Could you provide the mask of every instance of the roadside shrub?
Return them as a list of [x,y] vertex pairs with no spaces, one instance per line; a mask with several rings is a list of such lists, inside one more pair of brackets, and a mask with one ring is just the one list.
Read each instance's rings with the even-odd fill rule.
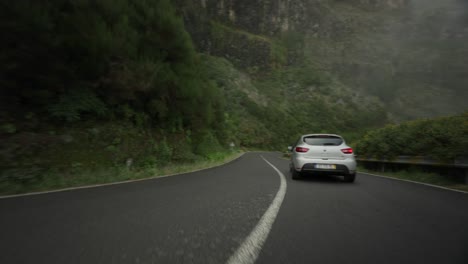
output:
[[52,116],[71,122],[80,120],[83,113],[90,113],[99,116],[103,116],[107,111],[105,104],[99,99],[93,91],[86,89],[80,89],[78,90],[72,90],[66,93],[61,95],[58,101],[50,106],[48,110]]
[[166,138],[165,138],[157,144],[156,148],[156,152],[157,160],[159,164],[164,164],[170,162],[172,157],[173,151],[173,150],[168,144]]
[[219,142],[215,136],[210,132],[209,132],[205,134],[204,134],[196,145],[194,150],[195,154],[205,157],[209,157],[210,154],[218,152],[222,150],[222,147],[221,147]]
[[468,155],[467,151],[468,147],[468,113],[461,115],[431,119],[419,120],[407,122],[397,125],[388,125],[383,128],[368,132],[362,139],[357,142],[356,147],[358,155],[371,156],[381,158],[392,158],[400,155],[421,156],[429,156],[441,160],[452,160],[457,157]]

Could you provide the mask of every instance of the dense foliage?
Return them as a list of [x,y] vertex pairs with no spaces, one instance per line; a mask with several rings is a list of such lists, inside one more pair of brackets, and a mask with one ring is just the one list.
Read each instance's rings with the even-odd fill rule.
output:
[[198,131],[215,126],[223,118],[221,98],[216,88],[207,80],[199,69],[199,59],[181,20],[168,0],[150,1],[139,0],[133,1],[126,0],[36,1],[22,0],[2,3],[0,21],[2,36],[0,64],[1,93],[7,104],[3,105],[8,111],[28,107],[40,114],[54,117],[58,120],[75,121],[88,117],[113,118],[130,118],[137,123],[170,129],[190,129]]
[[285,150],[283,149],[296,140],[299,135],[307,133],[341,133],[349,140],[353,140],[358,136],[362,135],[365,128],[382,126],[388,121],[387,114],[380,104],[360,98],[357,94],[352,93],[331,77],[307,65],[285,66],[280,69],[272,70],[268,73],[254,77],[239,71],[228,61],[224,59],[210,56],[204,56],[204,65],[208,74],[223,91],[226,97],[226,125],[228,137],[242,146]]
[[227,142],[224,135],[224,99],[221,92],[202,70],[199,54],[195,51],[191,39],[170,0],[83,0],[75,1],[41,0],[36,1],[20,0],[0,3],[0,30],[2,37],[0,48],[0,148],[0,185],[41,184],[51,178],[72,180],[84,170],[122,168],[130,161],[132,167],[143,168],[165,167],[172,163],[189,162],[210,159],[224,151],[219,144]]
[[2,140],[0,157],[5,175],[26,175],[10,169],[18,167],[40,169],[83,166],[108,166],[114,164],[124,164],[129,157],[135,160],[134,164],[143,166],[160,165],[173,161],[192,161],[220,150],[219,139],[223,139],[224,110],[222,94],[200,67],[200,59],[185,28],[182,20],[169,0],[148,1],[142,0],[84,0],[76,1],[40,0],[36,1],[20,0],[12,2],[2,2],[0,10],[0,26],[2,37],[0,63],[0,93],[2,100],[0,115]]
[[457,116],[411,121],[396,125],[388,125],[383,128],[368,132],[357,144],[357,153],[361,156],[367,156],[381,158],[393,158],[400,155],[421,156],[427,156],[443,160],[453,160],[454,158],[467,155],[468,145],[468,113]]

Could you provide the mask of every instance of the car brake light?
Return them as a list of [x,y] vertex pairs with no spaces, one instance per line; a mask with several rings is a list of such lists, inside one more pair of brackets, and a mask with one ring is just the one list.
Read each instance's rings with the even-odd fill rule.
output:
[[309,149],[308,148],[300,147],[296,147],[295,150],[297,152],[304,153],[308,151]]
[[345,149],[341,149],[341,151],[345,154],[353,154],[353,149],[351,148],[347,148]]

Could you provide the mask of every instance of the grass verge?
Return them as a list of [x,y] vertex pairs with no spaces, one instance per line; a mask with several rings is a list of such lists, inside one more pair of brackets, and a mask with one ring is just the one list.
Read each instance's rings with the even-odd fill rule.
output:
[[454,178],[441,176],[436,173],[430,173],[415,169],[404,170],[391,172],[384,172],[372,170],[367,169],[361,166],[358,166],[358,171],[367,173],[380,175],[398,179],[408,180],[423,183],[435,185],[451,189],[459,190],[464,191],[468,191],[468,185],[463,184],[461,181]]
[[125,167],[113,167],[97,169],[77,169],[76,171],[62,172],[51,170],[38,178],[22,181],[16,181],[4,180],[0,182],[0,195],[8,195],[57,190],[75,187],[80,187],[142,179],[155,178],[163,176],[192,172],[217,166],[227,163],[239,157],[244,152],[228,152],[224,153],[217,153],[210,155],[207,159],[191,163],[185,163],[179,164],[171,163],[164,166],[135,168],[128,169]]

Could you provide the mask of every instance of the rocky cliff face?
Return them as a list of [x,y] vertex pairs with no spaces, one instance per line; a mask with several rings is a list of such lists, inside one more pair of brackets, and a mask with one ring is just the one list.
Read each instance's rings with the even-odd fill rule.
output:
[[[190,3],[190,7],[179,3],[179,6],[184,6],[183,11],[187,28],[191,34],[198,49],[203,52],[228,59],[240,68],[271,68],[288,62],[288,51],[281,41],[281,36],[293,32],[300,32],[304,34],[309,25],[318,23],[322,7],[321,1],[309,1],[301,0],[297,1],[287,0],[260,1],[238,0],[200,0]],[[297,42],[302,42],[302,38],[298,38]]]
[[356,0],[358,1],[353,1],[358,3],[369,7],[378,8],[394,9],[398,9],[403,8],[407,6],[411,0]]
[[238,0],[199,0],[194,2],[194,6],[210,19],[214,19],[220,22],[237,27],[252,33],[268,36],[276,36],[281,33],[288,31],[303,31],[309,26],[314,25],[321,20],[323,16],[328,14],[332,5],[341,2],[358,6],[364,8],[400,9],[408,5],[410,0],[270,0],[260,1]]
[[198,7],[205,11],[209,18],[245,30],[254,34],[258,34],[268,36],[273,36],[285,31],[297,29],[307,21],[307,11],[308,1],[298,0],[300,1],[284,0],[262,1],[236,0],[199,0]]
[[[289,63],[298,60],[298,48],[303,49],[304,37],[308,35],[324,37],[343,37],[352,30],[345,19],[337,16],[335,6],[354,6],[358,9],[399,9],[405,7],[409,0],[293,0],[270,0],[260,1],[238,0],[200,0],[183,4],[183,0],[176,0],[179,6],[183,6],[186,25],[193,38],[196,45],[200,51],[217,56],[225,57],[241,67],[269,68],[276,65]],[[280,46],[290,46],[281,48]]]

